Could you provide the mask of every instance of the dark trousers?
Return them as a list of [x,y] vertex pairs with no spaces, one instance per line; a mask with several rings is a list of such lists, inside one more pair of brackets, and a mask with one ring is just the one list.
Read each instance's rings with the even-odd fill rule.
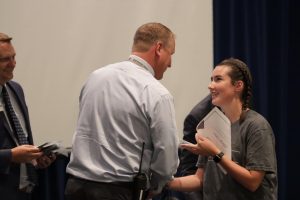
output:
[[0,199],[7,200],[30,200],[32,199],[32,195],[31,194],[20,191],[17,187],[14,188],[0,185]]
[[72,176],[68,179],[67,183],[65,193],[66,200],[132,200],[133,190],[133,184],[129,183],[122,183],[120,182],[116,183],[112,183],[96,182],[82,179]]
[[200,191],[190,192],[185,192],[183,193],[184,195],[185,200],[195,200],[193,199],[201,200],[203,199],[203,195],[202,190],[198,190]]

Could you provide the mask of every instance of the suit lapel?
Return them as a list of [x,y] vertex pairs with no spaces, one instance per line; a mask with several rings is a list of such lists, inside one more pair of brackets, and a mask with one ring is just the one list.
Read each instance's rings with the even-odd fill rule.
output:
[[12,129],[11,129],[7,120],[7,116],[6,118],[4,111],[0,111],[0,117],[3,125],[6,130],[6,131],[14,142],[16,146],[17,144],[18,146],[18,142],[12,131]]

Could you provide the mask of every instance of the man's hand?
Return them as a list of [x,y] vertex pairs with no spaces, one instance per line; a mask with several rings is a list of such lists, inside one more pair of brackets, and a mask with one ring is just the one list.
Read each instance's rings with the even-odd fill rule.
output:
[[39,168],[45,168],[51,165],[51,163],[53,163],[56,158],[56,155],[53,153],[52,153],[48,155],[43,155],[36,160],[37,164],[36,162],[36,167]]
[[44,153],[40,152],[39,148],[36,147],[32,145],[21,145],[16,147],[12,149],[11,148],[12,156],[12,162],[19,163],[29,163],[33,161],[35,159],[39,158]]

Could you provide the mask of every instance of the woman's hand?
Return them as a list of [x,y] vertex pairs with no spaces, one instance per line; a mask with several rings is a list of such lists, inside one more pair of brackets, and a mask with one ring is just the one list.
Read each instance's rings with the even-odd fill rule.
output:
[[195,140],[196,138],[198,148],[201,149],[201,155],[208,156],[213,156],[219,153],[220,151],[215,144],[211,142],[212,141],[205,137],[203,137],[200,133],[196,133],[195,136]]
[[215,155],[221,151],[207,138],[202,136],[201,135],[200,133],[196,133],[195,136],[195,138],[197,142],[197,144],[181,144],[180,147],[185,149],[193,153],[193,154],[207,156],[211,156]]

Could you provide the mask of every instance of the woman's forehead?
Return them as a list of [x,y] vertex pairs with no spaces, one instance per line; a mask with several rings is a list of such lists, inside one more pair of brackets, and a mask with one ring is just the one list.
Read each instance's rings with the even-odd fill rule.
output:
[[230,67],[226,65],[218,65],[220,66],[216,66],[213,71],[213,75],[224,75],[228,74],[228,73],[230,69]]

